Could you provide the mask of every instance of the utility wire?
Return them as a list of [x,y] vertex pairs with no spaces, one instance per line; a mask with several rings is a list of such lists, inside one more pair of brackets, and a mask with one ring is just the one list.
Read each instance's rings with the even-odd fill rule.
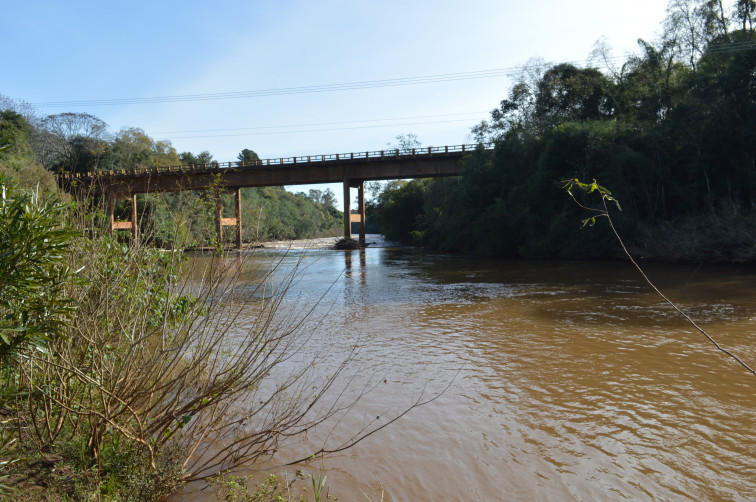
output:
[[367,129],[390,127],[418,125],[463,122],[469,122],[471,118],[459,119],[427,121],[382,124],[374,125],[326,128],[274,131],[267,131],[244,133],[218,134],[178,136],[172,136],[169,138],[161,138],[162,140],[204,138],[229,137],[268,135],[319,132],[340,131],[344,130]]
[[[187,102],[249,98],[299,94],[305,94],[403,86],[490,78],[513,77],[519,75],[527,66],[514,67],[410,77],[317,85],[296,87],[273,88],[257,90],[195,94],[159,96],[140,98],[118,98],[83,100],[53,101],[37,102],[32,104],[40,107],[103,106]],[[587,61],[574,61],[566,63],[573,64],[581,64]]]
[[98,106],[165,103],[232,99],[329,92],[424,84],[464,80],[511,76],[516,69],[512,68],[503,68],[490,70],[389,79],[294,87],[276,88],[245,91],[199,94],[148,97],[142,98],[125,98],[67,101],[52,101],[35,103],[35,105],[45,107]]
[[[403,120],[428,119],[435,118],[465,116],[478,116],[489,113],[489,111],[479,111],[477,112],[466,112],[446,114],[427,115],[385,118],[381,119],[366,119],[362,120],[296,124],[232,128],[189,130],[165,131],[150,131],[150,136],[173,134],[196,133],[219,132],[254,131],[261,131],[275,129],[285,129],[297,127],[312,127],[342,125],[348,125],[370,123]],[[397,125],[394,123],[385,125]]]
[[[307,86],[274,88],[254,90],[195,94],[158,96],[139,98],[117,98],[78,100],[66,100],[37,102],[32,104],[42,107],[76,107],[151,104],[221,100],[318,93],[427,84],[479,79],[513,77],[519,75],[527,66],[522,65],[511,67],[453,73],[448,73],[400,78],[371,80]],[[706,48],[708,52],[714,54],[725,54],[756,49],[756,42],[750,41],[711,45]],[[624,61],[626,57],[609,57],[604,63]],[[583,64],[592,60],[563,62],[567,64]]]

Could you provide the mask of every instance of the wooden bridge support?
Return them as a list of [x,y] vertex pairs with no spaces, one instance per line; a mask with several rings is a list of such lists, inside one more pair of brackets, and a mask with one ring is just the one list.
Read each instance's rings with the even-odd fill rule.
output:
[[116,200],[124,200],[117,197],[113,194],[108,194],[107,207],[108,209],[109,225],[111,231],[122,229],[131,230],[133,240],[136,241],[138,237],[137,203],[136,198],[136,194],[132,194],[130,197],[131,221],[122,221],[116,222],[114,215],[114,208]]
[[[357,181],[346,179],[344,181],[344,239],[351,239],[351,226],[352,222],[359,222],[359,242],[363,247],[365,244],[365,211],[364,188],[364,181],[361,180]],[[350,187],[356,187],[358,191],[358,214],[351,214],[350,192]]]
[[216,196],[215,221],[216,227],[216,233],[219,243],[222,244],[222,230],[223,226],[235,226],[236,234],[236,246],[240,251],[242,248],[242,229],[241,225],[242,221],[241,212],[241,188],[237,188],[233,190],[235,197],[235,218],[224,218],[222,215],[222,209],[223,209],[221,197],[222,193],[218,193]]

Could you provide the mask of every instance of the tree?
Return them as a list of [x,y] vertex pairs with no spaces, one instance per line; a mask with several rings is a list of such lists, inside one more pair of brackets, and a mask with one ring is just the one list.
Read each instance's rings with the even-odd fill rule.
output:
[[310,189],[308,192],[307,197],[314,202],[318,204],[322,205],[326,207],[335,207],[336,203],[335,193],[329,188],[324,191],[317,189]]
[[421,147],[422,143],[418,139],[417,135],[413,133],[404,133],[396,136],[394,142],[387,142],[387,148],[391,150],[399,150],[403,154],[411,154],[413,150]]
[[736,9],[736,15],[741,24],[744,31],[747,29],[753,32],[753,18],[756,13],[756,0],[737,0]]
[[237,158],[242,164],[247,165],[253,165],[259,162],[260,158],[257,153],[252,150],[245,148],[238,154]]
[[328,187],[323,193],[321,199],[321,204],[329,208],[335,208],[337,200],[333,191]]
[[501,101],[499,107],[490,112],[490,121],[483,121],[471,130],[477,142],[492,142],[506,135],[541,134],[541,125],[535,111],[535,97],[537,93],[539,84],[551,65],[540,58],[530,58],[523,67],[510,91],[509,98]]
[[87,172],[98,168],[101,157],[106,154],[109,146],[108,139],[107,124],[95,116],[85,113],[62,113],[48,116],[41,121],[38,133],[33,136],[32,146],[41,162],[50,170],[73,172]]
[[548,70],[538,84],[535,99],[535,114],[547,124],[552,126],[562,122],[577,120],[601,119],[610,117],[613,112],[613,105],[608,92],[613,84],[597,69],[589,68],[581,69],[566,63],[557,65]]
[[140,128],[125,128],[118,133],[112,145],[113,155],[113,164],[115,168],[124,169],[132,169],[179,164],[181,160],[169,141],[156,141],[149,136]]
[[31,127],[27,120],[20,114],[12,110],[0,110],[0,148],[4,146],[7,147],[0,150],[0,167],[6,167],[16,171],[21,170],[25,164],[33,162],[31,149],[29,147],[29,139],[31,132]]

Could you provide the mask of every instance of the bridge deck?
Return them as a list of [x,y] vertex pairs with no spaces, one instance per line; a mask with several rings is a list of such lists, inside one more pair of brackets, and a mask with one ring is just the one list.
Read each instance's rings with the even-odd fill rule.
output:
[[459,145],[457,146],[431,147],[404,151],[396,150],[267,159],[249,164],[236,162],[160,167],[137,170],[101,171],[76,175],[66,174],[58,176],[58,181],[64,188],[71,189],[75,188],[97,193],[109,193],[111,197],[122,198],[139,193],[206,189],[219,181],[224,188],[289,185],[432,177],[459,175],[463,156],[476,149],[478,145]]

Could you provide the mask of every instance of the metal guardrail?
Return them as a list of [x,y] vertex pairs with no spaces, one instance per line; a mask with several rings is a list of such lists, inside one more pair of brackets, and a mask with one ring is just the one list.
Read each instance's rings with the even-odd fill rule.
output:
[[228,169],[253,169],[291,165],[300,165],[315,164],[325,162],[347,162],[355,160],[386,159],[443,156],[450,153],[456,154],[475,151],[479,146],[488,151],[493,148],[494,143],[482,143],[478,144],[467,144],[448,146],[405,149],[396,149],[373,151],[299,156],[262,159],[251,163],[245,163],[240,161],[224,162],[213,162],[206,164],[193,164],[173,166],[158,166],[141,169],[125,169],[105,171],[97,171],[89,173],[64,173],[55,176],[64,179],[89,178],[101,176],[119,176],[161,174],[168,173],[187,174],[210,171],[220,171]]

